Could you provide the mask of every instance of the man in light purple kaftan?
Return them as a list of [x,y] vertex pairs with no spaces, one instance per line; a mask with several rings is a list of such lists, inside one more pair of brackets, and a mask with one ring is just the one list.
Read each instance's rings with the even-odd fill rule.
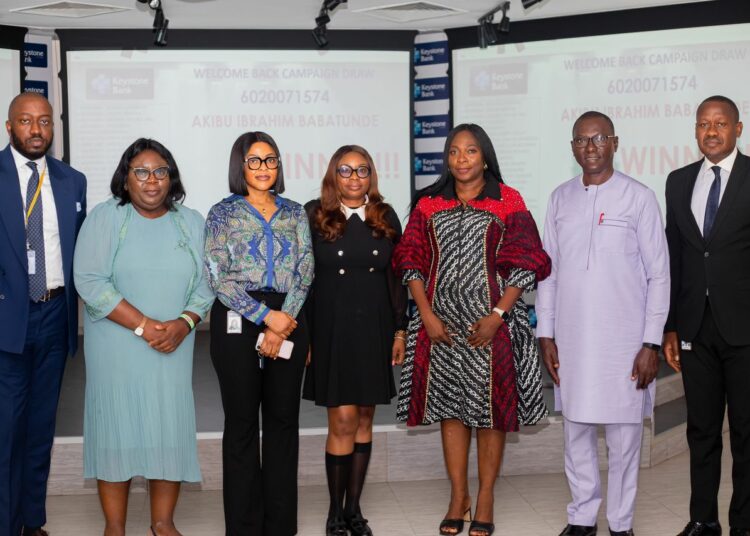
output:
[[544,362],[555,383],[556,409],[563,410],[565,445],[565,469],[573,498],[568,507],[568,525],[560,536],[592,536],[597,533],[596,520],[602,498],[597,455],[597,425],[605,426],[609,463],[607,515],[611,535],[631,536],[644,417],[652,413],[659,347],[669,307],[669,259],[664,227],[655,194],[648,187],[613,169],[613,158],[619,144],[610,118],[597,112],[586,112],[574,123],[572,150],[584,173],[560,185],[550,197],[544,230],[544,247],[553,261],[552,276],[539,284],[536,305],[538,320],[537,332]]

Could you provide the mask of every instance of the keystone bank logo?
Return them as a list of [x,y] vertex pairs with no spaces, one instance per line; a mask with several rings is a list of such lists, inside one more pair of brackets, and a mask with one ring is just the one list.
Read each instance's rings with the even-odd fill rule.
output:
[[415,157],[414,164],[415,173],[419,173],[421,172],[423,167],[422,160],[420,157]]
[[414,61],[415,63],[419,63],[421,60],[421,52],[419,48],[415,48],[414,53]]
[[413,125],[413,127],[414,135],[417,136],[421,135],[422,131],[422,122],[419,120],[414,120]]
[[96,94],[102,97],[109,96],[112,94],[112,82],[111,77],[107,76],[103,74],[99,74],[91,80],[90,85],[91,91]]
[[415,83],[414,85],[414,89],[413,91],[414,95],[413,95],[415,99],[419,98],[421,95],[421,86],[419,83]]

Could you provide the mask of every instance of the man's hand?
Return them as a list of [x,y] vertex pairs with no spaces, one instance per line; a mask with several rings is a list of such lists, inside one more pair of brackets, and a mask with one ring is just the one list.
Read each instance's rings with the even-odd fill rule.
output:
[[671,331],[664,334],[662,346],[667,364],[677,372],[681,372],[680,355],[680,349],[678,337],[676,331]]
[[538,339],[542,355],[543,362],[555,385],[559,386],[560,382],[557,370],[559,368],[558,351],[554,339],[545,337],[542,337]]
[[642,348],[635,357],[632,372],[631,380],[637,381],[637,389],[645,389],[656,377],[658,370],[658,354],[656,350],[648,348]]

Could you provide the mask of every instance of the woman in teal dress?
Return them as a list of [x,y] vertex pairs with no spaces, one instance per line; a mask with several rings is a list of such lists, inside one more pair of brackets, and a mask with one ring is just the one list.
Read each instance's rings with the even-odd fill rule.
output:
[[154,140],[139,139],[125,151],[111,181],[113,198],[95,207],[85,220],[78,239],[74,262],[75,285],[85,304],[84,342],[86,373],[84,436],[84,478],[96,478],[106,524],[104,536],[124,535],[129,487],[133,476],[143,476],[149,481],[152,535],[179,536],[172,519],[181,483],[201,481],[197,452],[192,376],[195,325],[205,316],[215,298],[203,275],[204,223],[199,213],[180,204],[185,194],[174,159],[167,149]]

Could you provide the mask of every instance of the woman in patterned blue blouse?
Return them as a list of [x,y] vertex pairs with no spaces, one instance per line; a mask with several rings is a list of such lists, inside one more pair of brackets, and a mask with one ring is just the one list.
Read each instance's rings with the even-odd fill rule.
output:
[[[232,195],[213,206],[206,220],[205,261],[211,286],[219,297],[211,311],[211,357],[219,379],[225,418],[223,445],[224,511],[227,535],[270,534],[281,536],[294,535],[297,531],[298,420],[301,382],[308,349],[308,336],[301,311],[313,278],[314,263],[308,220],[302,206],[279,195],[284,191],[283,168],[276,143],[267,133],[249,131],[236,140],[230,153],[229,184]],[[259,445],[259,408],[262,412],[263,435],[262,456]],[[286,341],[293,343],[292,355],[285,353]],[[257,347],[261,333],[264,338]]]

